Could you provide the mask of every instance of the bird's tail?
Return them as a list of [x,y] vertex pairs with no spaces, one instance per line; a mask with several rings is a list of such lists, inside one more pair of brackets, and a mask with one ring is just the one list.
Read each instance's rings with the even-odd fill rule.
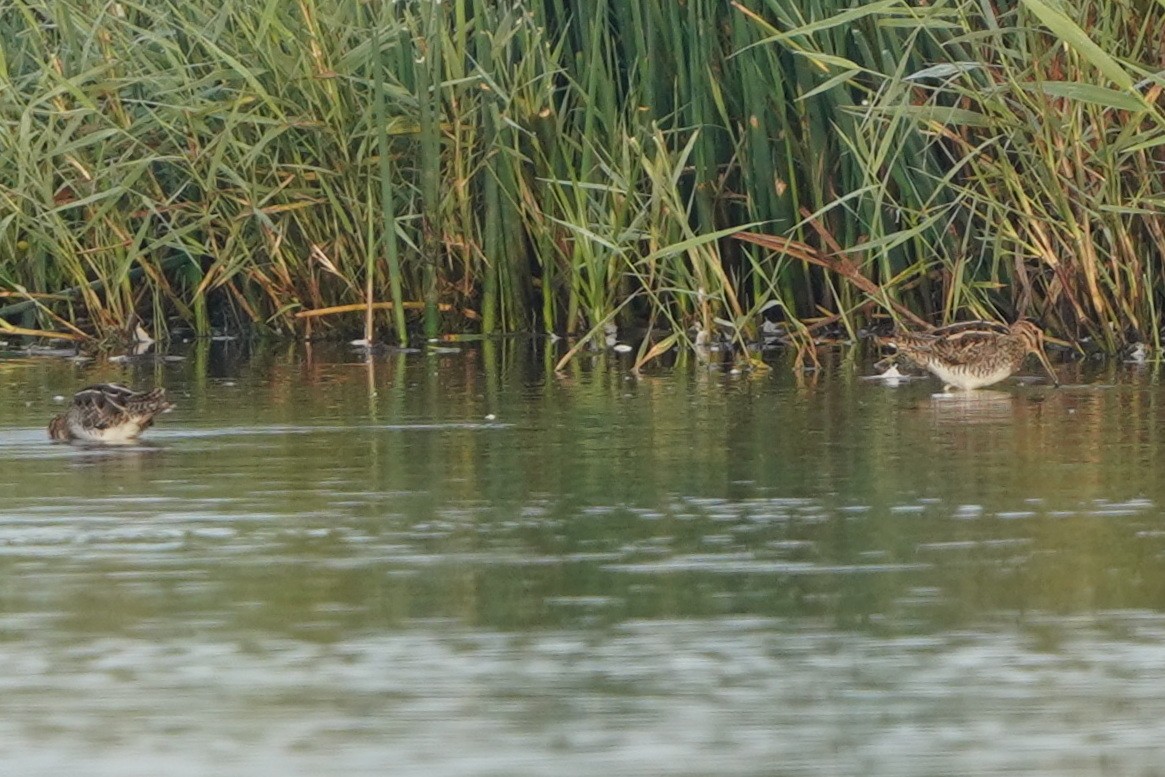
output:
[[165,398],[165,389],[160,387],[135,396],[126,403],[126,410],[132,415],[141,417],[150,418],[160,413],[172,409],[176,406]]

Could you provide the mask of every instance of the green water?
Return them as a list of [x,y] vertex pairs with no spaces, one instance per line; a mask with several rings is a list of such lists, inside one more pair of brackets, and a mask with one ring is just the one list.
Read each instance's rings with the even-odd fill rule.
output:
[[[832,358],[819,373],[796,376],[783,361],[768,375],[745,377],[691,368],[633,379],[619,357],[587,357],[567,376],[550,374],[542,345],[516,340],[442,353],[363,357],[348,349],[295,346],[253,352],[236,342],[173,352],[183,358],[116,363],[14,355],[0,362],[0,720],[5,765],[21,775],[522,775],[1149,774],[1161,764],[1160,721],[1165,715],[1165,486],[1160,476],[1165,404],[1153,370],[1113,363],[1084,372],[1063,366],[1064,388],[1013,381],[969,397],[936,397],[933,380],[890,386],[861,379],[870,365],[851,356]],[[43,424],[80,385],[105,380],[166,387],[178,404],[137,447],[98,449],[48,444]]]

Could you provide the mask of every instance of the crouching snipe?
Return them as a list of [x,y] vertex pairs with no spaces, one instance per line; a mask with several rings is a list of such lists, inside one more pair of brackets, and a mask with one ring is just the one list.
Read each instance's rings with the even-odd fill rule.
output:
[[98,384],[83,389],[76,393],[68,410],[52,419],[47,427],[52,440],[106,443],[126,443],[134,440],[146,429],[151,426],[156,415],[171,409],[175,406],[164,398],[165,389],[157,388],[147,392],[138,392],[118,384]]
[[1056,386],[1059,382],[1043,349],[1043,333],[1033,322],[1021,320],[1007,327],[989,322],[969,322],[948,326],[929,333],[916,333],[900,331],[886,341],[903,355],[943,380],[947,389],[971,390],[991,385],[1007,378],[1019,369],[1029,354],[1036,355]]

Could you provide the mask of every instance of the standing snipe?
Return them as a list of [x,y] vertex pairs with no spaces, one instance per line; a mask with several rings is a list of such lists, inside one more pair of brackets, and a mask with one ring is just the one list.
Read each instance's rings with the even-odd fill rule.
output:
[[122,443],[134,440],[142,431],[151,426],[156,415],[171,409],[175,406],[164,399],[165,389],[157,388],[147,392],[138,392],[118,384],[99,384],[87,387],[76,393],[68,410],[50,421],[48,428],[51,439],[61,441],[79,440],[87,442]]
[[947,389],[971,390],[994,384],[1010,376],[1020,368],[1029,353],[1036,354],[1056,385],[1058,380],[1043,350],[1043,333],[1032,321],[1020,320],[1009,326],[979,321],[956,324],[926,333],[899,331],[885,341],[900,353],[943,380]]

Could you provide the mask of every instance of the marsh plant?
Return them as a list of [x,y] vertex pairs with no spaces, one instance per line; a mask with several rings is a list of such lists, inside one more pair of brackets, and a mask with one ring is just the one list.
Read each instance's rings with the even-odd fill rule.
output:
[[[102,337],[143,318],[158,336],[177,325],[205,335],[218,326],[311,337],[330,332],[404,341],[411,333],[542,331],[581,336],[613,325],[647,330],[639,362],[715,335],[747,347],[766,318],[803,335],[824,321],[853,332],[875,312],[933,321],[1032,316],[1066,337],[1088,334],[1112,349],[1131,337],[1156,341],[1165,279],[1165,5],[1157,0],[990,3],[957,0],[800,3],[792,0],[522,0],[263,2],[256,0],[0,0],[0,279],[5,327]],[[765,246],[732,237],[738,231],[780,239]]]

